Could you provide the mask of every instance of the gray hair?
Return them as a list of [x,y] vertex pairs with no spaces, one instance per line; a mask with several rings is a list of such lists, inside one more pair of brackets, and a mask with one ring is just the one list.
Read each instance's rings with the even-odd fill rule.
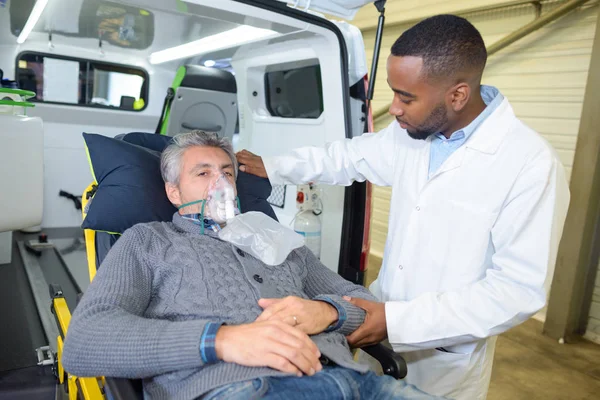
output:
[[179,134],[174,137],[172,143],[163,152],[161,158],[161,173],[163,180],[167,183],[178,185],[181,171],[181,161],[183,154],[188,148],[196,146],[218,148],[224,151],[229,157],[234,167],[234,177],[237,178],[238,168],[237,160],[231,142],[226,138],[219,138],[216,133],[195,130],[190,132]]

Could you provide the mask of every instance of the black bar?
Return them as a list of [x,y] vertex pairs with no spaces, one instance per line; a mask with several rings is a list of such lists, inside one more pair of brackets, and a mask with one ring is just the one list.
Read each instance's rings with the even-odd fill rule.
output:
[[385,375],[389,375],[396,379],[403,379],[407,374],[407,364],[401,355],[388,348],[380,343],[373,345],[364,347],[361,349],[380,362]]
[[385,19],[385,8],[384,8],[386,1],[377,1],[375,4],[380,13],[377,30],[371,71],[371,75],[369,81],[369,87],[367,95],[367,101],[370,103],[373,98],[377,71],[382,39],[384,27]]

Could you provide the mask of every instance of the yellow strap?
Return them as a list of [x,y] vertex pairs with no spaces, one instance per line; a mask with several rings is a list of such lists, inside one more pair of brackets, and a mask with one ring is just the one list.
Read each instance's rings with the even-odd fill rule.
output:
[[84,143],[86,154],[88,161],[91,173],[95,183],[97,184],[97,180],[95,174],[92,163],[91,158],[88,147],[87,146],[87,142],[86,144],[84,139]]
[[[86,250],[88,266],[89,275],[90,281],[92,281],[96,273],[97,268],[96,263],[95,235],[95,231],[89,229],[85,229],[84,232],[86,246]],[[95,182],[91,184],[84,190],[82,198],[82,219],[84,220],[86,216],[85,210],[89,200],[87,197],[87,193],[91,191],[96,183]]]
[[97,270],[96,263],[95,235],[96,235],[95,231],[89,229],[85,229],[84,232],[85,237],[88,266],[90,281],[92,281],[95,276]]

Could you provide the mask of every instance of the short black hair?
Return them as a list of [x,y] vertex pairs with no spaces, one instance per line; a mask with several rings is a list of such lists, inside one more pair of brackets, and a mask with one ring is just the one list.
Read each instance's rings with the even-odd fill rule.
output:
[[427,78],[440,79],[457,78],[461,73],[470,72],[482,74],[487,60],[487,51],[481,34],[471,23],[464,18],[453,15],[438,15],[423,20],[403,33],[392,46],[391,50],[392,56],[411,56],[423,58],[423,67]]

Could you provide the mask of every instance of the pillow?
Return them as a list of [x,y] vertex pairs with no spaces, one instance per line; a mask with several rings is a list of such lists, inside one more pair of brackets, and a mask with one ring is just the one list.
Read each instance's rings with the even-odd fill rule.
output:
[[267,199],[271,195],[272,187],[268,179],[258,177],[254,175],[239,171],[236,184],[238,195],[240,201],[241,213],[252,211],[262,212],[277,221],[278,220],[274,211]]
[[[91,170],[98,187],[81,228],[112,233],[122,233],[130,227],[138,223],[154,221],[171,221],[176,208],[169,202],[164,189],[164,184],[160,172],[160,154],[171,141],[171,137],[147,133],[133,132],[116,139],[96,134],[83,133],[89,158]],[[266,200],[271,192],[271,186],[268,180],[240,172],[237,183],[242,212],[253,211],[261,211],[277,220],[273,210]]]
[[164,185],[160,173],[160,153],[123,141],[96,134],[83,133],[89,157],[91,171],[98,186],[81,228],[114,233],[122,233],[127,229],[137,223],[155,221],[170,221],[176,209],[169,201],[165,194]]
[[133,132],[124,135],[119,139],[160,153],[172,142],[173,137],[157,134],[152,134],[140,132]]

